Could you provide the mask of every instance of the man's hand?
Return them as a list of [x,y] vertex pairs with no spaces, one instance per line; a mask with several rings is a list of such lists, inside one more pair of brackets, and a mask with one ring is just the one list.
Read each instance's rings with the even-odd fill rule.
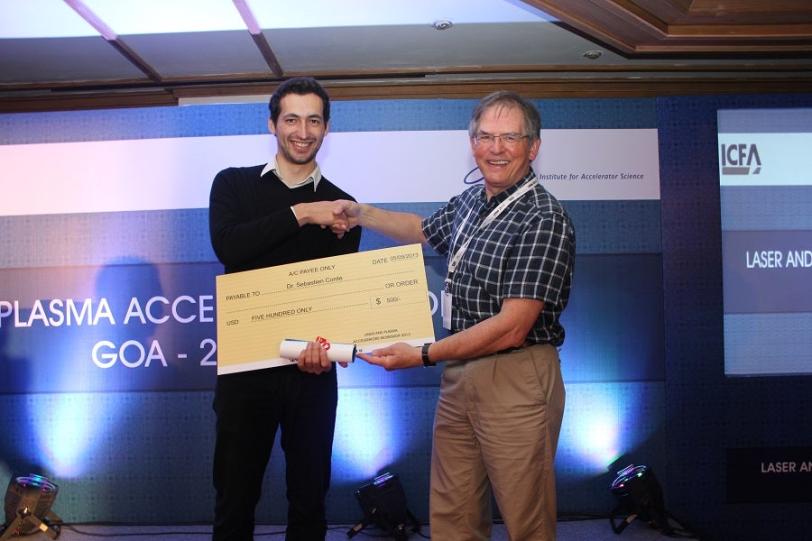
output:
[[361,212],[361,205],[351,200],[337,200],[333,202],[333,212],[335,219],[334,223],[330,226],[332,231],[340,238],[347,232],[359,224]]
[[332,366],[332,362],[328,360],[327,353],[323,348],[320,343],[314,341],[308,342],[306,347],[299,355],[297,361],[298,367],[301,371],[317,375],[331,370]]
[[343,217],[346,221],[337,220],[336,226],[331,225],[331,229],[335,234],[340,236],[355,227],[360,226],[373,230],[403,244],[423,243],[427,241],[422,229],[422,217],[416,214],[407,212],[390,211],[367,204],[362,204],[349,200],[338,200],[331,202],[334,206],[334,216]]
[[378,349],[368,353],[358,353],[357,356],[369,363],[383,367],[388,371],[419,366],[423,364],[420,349],[403,342],[398,342],[387,347]]
[[293,206],[293,211],[297,218],[299,225],[314,224],[319,225],[323,228],[330,227],[335,233],[336,229],[346,232],[350,229],[349,220],[345,214],[340,201],[320,201],[309,203],[300,203]]

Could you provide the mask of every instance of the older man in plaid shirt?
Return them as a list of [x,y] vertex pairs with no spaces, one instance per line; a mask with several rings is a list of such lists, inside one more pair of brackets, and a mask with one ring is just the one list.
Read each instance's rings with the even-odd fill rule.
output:
[[557,348],[565,341],[559,318],[569,299],[575,251],[574,226],[560,203],[540,185],[530,165],[540,151],[540,116],[534,105],[513,92],[497,92],[482,99],[475,110],[469,128],[472,152],[484,179],[484,185],[470,187],[427,218],[346,201],[337,203],[335,214],[349,217],[349,223],[337,221],[333,229],[339,235],[354,225],[366,226],[402,242],[424,242],[448,257],[448,273],[442,298],[443,324],[452,333],[442,340],[416,348],[402,342],[359,356],[388,370],[444,363],[440,395],[436,411],[431,469],[430,524],[433,539],[461,541],[489,539],[491,527],[490,497],[493,492],[511,540],[554,540],[556,525],[554,458],[563,414],[565,394]]

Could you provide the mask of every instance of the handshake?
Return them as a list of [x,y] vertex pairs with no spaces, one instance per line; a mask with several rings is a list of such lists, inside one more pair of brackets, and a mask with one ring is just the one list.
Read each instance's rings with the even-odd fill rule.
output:
[[319,225],[324,229],[329,227],[340,239],[347,232],[358,225],[360,221],[362,209],[360,204],[350,200],[337,200],[333,201],[322,201],[310,203],[301,203],[293,206],[293,210],[300,225],[313,224]]

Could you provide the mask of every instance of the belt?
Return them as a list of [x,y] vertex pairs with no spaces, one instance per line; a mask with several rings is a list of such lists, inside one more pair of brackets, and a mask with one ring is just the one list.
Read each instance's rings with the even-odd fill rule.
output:
[[[525,348],[531,346],[540,344],[542,343],[535,343],[527,341],[520,346],[518,346],[502,349],[490,355],[504,354],[517,351]],[[461,331],[450,330],[449,333],[451,335],[456,334]]]
[[512,347],[497,351],[493,354],[504,354],[520,350],[536,344],[530,342],[526,342],[520,346]]

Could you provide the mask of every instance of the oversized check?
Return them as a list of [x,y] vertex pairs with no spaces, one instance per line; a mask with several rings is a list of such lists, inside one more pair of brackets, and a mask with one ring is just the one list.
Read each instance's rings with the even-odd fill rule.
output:
[[321,336],[330,341],[355,344],[359,350],[366,351],[401,341],[417,346],[435,339],[428,294],[428,288],[421,245],[413,245],[362,252],[216,276],[218,359],[218,375],[292,364],[290,360],[280,357],[280,344],[284,339],[313,340]]

